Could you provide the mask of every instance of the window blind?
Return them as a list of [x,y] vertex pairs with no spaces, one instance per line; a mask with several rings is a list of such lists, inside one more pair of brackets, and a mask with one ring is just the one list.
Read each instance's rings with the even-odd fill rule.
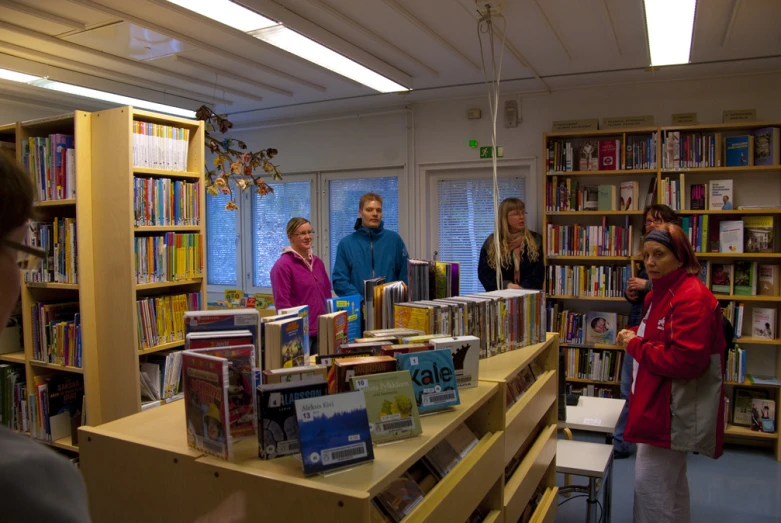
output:
[[213,196],[206,194],[206,238],[207,260],[207,282],[211,285],[220,285],[237,286],[237,215],[238,211],[229,211],[224,208],[230,200],[229,195],[221,194],[217,196]]

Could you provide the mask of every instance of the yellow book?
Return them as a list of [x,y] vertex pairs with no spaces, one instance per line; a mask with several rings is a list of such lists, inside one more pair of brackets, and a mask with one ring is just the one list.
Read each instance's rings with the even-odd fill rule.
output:
[[427,334],[432,334],[432,310],[427,307],[418,307],[407,304],[394,304],[394,324],[395,328],[406,328],[420,330]]

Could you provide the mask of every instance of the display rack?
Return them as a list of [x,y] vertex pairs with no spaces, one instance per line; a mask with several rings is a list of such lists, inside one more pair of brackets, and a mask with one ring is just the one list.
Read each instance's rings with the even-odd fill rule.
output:
[[[93,522],[151,520],[191,521],[215,509],[221,500],[240,491],[245,492],[248,518],[303,520],[316,514],[319,521],[370,521],[370,501],[374,497],[463,422],[479,437],[479,442],[424,498],[403,521],[463,521],[479,506],[487,516],[485,521],[506,521],[504,471],[507,448],[504,415],[504,396],[500,394],[501,382],[480,381],[477,388],[461,389],[461,404],[455,408],[421,418],[423,433],[418,437],[375,448],[375,461],[326,476],[304,477],[300,459],[294,456],[262,461],[257,456],[257,442],[252,437],[237,444],[235,461],[228,462],[202,455],[187,446],[183,402],[176,402],[96,427],[81,427],[81,468],[88,486]],[[555,516],[555,477],[551,474],[538,474],[532,492],[544,475],[545,495],[532,521],[552,521]],[[545,343],[500,355],[485,361],[495,365],[519,365],[519,354],[552,354],[558,350],[552,337]],[[537,358],[545,364],[546,376],[555,375],[557,359],[552,357]],[[168,478],[153,489],[147,488],[150,480],[162,477]],[[556,397],[551,405],[555,416],[550,422],[555,427]],[[529,401],[539,393],[529,391]]]

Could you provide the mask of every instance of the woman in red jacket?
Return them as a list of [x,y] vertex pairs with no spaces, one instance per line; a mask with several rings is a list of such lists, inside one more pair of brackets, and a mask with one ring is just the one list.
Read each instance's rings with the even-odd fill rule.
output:
[[643,253],[646,270],[653,283],[653,290],[646,296],[643,320],[639,326],[619,332],[618,341],[635,360],[625,440],[638,443],[635,471],[634,523],[684,523],[691,521],[686,462],[688,452],[695,452],[714,458],[721,456],[724,426],[723,403],[723,356],[726,344],[722,328],[722,314],[718,301],[698,277],[700,267],[687,237],[678,225],[664,224],[644,237]]

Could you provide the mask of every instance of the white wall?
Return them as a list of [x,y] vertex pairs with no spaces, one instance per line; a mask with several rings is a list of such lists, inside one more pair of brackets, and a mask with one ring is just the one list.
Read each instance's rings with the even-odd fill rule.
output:
[[32,102],[28,103],[7,100],[0,97],[0,125],[22,121],[48,117],[68,112],[61,108],[41,106]]

